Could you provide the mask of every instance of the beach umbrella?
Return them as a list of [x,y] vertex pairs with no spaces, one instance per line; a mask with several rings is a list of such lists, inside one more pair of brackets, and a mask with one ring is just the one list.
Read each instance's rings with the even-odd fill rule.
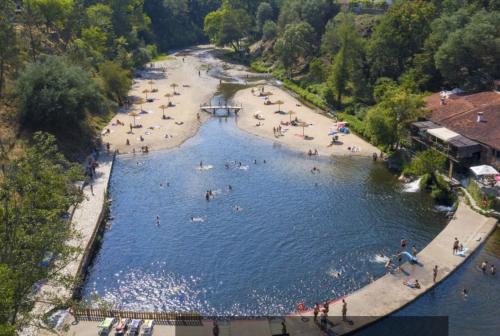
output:
[[145,98],[147,99],[147,96],[150,91],[146,89],[141,92],[145,94]]
[[164,112],[165,108],[169,107],[168,106],[163,104],[159,106],[160,109],[161,107],[163,115],[163,119],[165,119],[165,115]]
[[136,113],[138,112],[132,111],[128,113],[128,115],[133,117],[133,124],[135,127],[136,123],[136,117],[140,114]]
[[145,100],[141,98],[140,98],[135,101],[134,102],[135,104],[140,106],[140,110],[142,111],[142,106],[145,102]]
[[171,93],[167,93],[163,96],[168,98],[168,102],[170,106],[170,100],[171,102],[170,97],[171,99],[172,95]]
[[303,137],[305,137],[305,127],[308,127],[308,124],[305,122],[301,122],[300,125],[303,129]]
[[152,80],[148,81],[148,85],[149,83],[151,86],[151,92],[153,89],[153,85],[156,83]]
[[173,89],[174,96],[176,93],[176,87],[180,86],[179,85],[175,83],[173,83],[170,85]]
[[278,112],[279,112],[281,111],[280,106],[284,104],[285,103],[281,100],[278,100],[274,103],[277,104],[278,104]]
[[292,120],[292,115],[296,113],[295,112],[291,110],[289,111],[288,112],[290,119],[290,123],[292,121],[291,118]]

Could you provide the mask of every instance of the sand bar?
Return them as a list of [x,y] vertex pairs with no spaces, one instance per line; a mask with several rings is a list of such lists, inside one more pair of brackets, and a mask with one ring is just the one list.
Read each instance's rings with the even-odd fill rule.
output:
[[[313,109],[303,104],[284,90],[275,86],[265,85],[264,93],[271,93],[268,97],[271,104],[265,105],[265,96],[259,96],[262,86],[240,90],[234,97],[235,101],[243,104],[243,110],[239,115],[237,123],[238,127],[245,131],[286,145],[301,152],[305,152],[317,150],[319,155],[352,156],[371,156],[375,153],[380,154],[380,150],[354,134],[348,134],[338,133],[338,141],[331,145],[332,136],[328,135],[333,131],[337,131],[338,125],[335,120],[318,113]],[[297,118],[298,122],[304,122],[305,127],[284,125]],[[281,125],[282,134],[278,135],[272,129]],[[256,118],[256,114],[260,114],[262,121]],[[277,101],[284,102],[278,105]],[[289,111],[293,112],[290,116]]]

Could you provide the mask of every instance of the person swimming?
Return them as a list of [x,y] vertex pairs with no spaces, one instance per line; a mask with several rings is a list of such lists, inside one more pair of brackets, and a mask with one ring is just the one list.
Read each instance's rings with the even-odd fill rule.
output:
[[228,190],[230,191],[234,190],[233,189],[231,185],[228,185]]

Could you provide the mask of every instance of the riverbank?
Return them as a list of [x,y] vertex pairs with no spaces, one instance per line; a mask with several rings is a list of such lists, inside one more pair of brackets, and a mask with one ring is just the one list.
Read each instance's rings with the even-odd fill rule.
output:
[[[497,222],[496,218],[486,217],[474,211],[462,200],[454,216],[446,227],[436,238],[417,254],[418,264],[405,263],[401,266],[404,272],[385,275],[374,282],[345,297],[347,303],[349,322],[342,322],[342,301],[337,300],[330,305],[330,318],[336,325],[333,329],[336,334],[346,334],[364,327],[403,308],[444,280],[463,264],[468,257],[480,246],[484,243],[489,236],[496,228]],[[455,236],[467,249],[464,257],[458,256],[451,253]],[[418,289],[410,288],[402,283],[405,281],[414,282],[416,278],[422,287]],[[433,280],[433,268],[436,264],[438,268],[438,274],[435,284]],[[308,311],[304,316],[313,316],[312,311]],[[297,328],[302,329],[300,324]]]
[[[152,63],[152,68],[148,65],[143,71],[139,72],[140,77],[136,77],[128,98],[134,103],[128,107],[121,108],[102,133],[103,143],[109,143],[112,150],[117,150],[120,154],[137,152],[141,152],[142,147],[147,146],[149,151],[167,149],[177,147],[197,132],[202,122],[209,116],[200,112],[200,104],[205,103],[211,99],[220,81],[210,76],[206,71],[207,65],[199,55],[209,49],[209,47],[195,47],[169,56],[164,60]],[[146,99],[146,95],[151,102],[138,103],[139,99]],[[142,126],[131,131],[130,126],[135,124]],[[162,105],[168,106],[169,100],[173,105],[161,109]],[[163,112],[168,119],[162,119]],[[164,96],[171,93],[171,98]],[[136,117],[129,114],[138,113]],[[148,112],[141,114],[141,110]],[[200,119],[196,118],[199,113]]]
[[[42,285],[37,292],[37,301],[31,313],[41,320],[44,314],[48,313],[55,308],[54,302],[65,302],[73,297],[74,293],[78,288],[79,284],[78,280],[82,277],[85,271],[85,265],[88,263],[92,248],[99,230],[100,225],[106,212],[106,196],[113,165],[114,157],[102,154],[98,161],[99,165],[96,169],[96,176],[93,182],[93,193],[89,187],[83,188],[83,200],[76,207],[71,218],[71,223],[77,234],[74,239],[68,242],[68,247],[78,247],[82,250],[60,271],[61,275],[70,278],[76,277],[77,282],[74,287],[64,287],[57,283],[48,282]],[[21,335],[31,336],[36,335],[39,331],[35,325],[22,330]]]
[[[454,217],[443,231],[417,255],[420,265],[403,264],[404,273],[392,274],[385,275],[374,282],[346,296],[347,306],[347,315],[349,323],[343,322],[341,317],[342,303],[338,301],[330,303],[329,320],[334,323],[332,330],[339,335],[350,333],[393,313],[409,304],[441,282],[462,265],[469,256],[484,242],[496,226],[496,220],[480,215],[461,202]],[[221,324],[221,330],[226,335],[272,335],[281,329],[280,321],[263,319],[250,321],[235,320]],[[313,311],[306,311],[299,316],[308,318],[304,319],[295,314],[285,318],[288,332],[293,335],[323,335],[311,317]],[[202,326],[189,327],[168,325],[157,326],[157,331],[164,335],[204,335],[211,332],[211,321],[205,321]],[[70,330],[64,335],[90,335],[95,332],[98,322],[82,321],[75,325],[71,325]],[[455,236],[468,248],[465,258],[452,254],[452,246]],[[403,281],[413,281],[419,279],[422,289],[413,289],[403,285]],[[432,280],[432,268],[437,264],[439,268],[436,284]]]
[[[284,90],[275,86],[267,85],[263,87],[272,104],[265,104],[265,99],[259,95],[259,86],[242,90],[236,93],[234,100],[243,104],[243,111],[238,114],[237,124],[239,128],[249,133],[281,143],[301,152],[313,151],[317,150],[319,155],[326,156],[361,156],[370,157],[375,153],[380,154],[380,150],[354,134],[348,134],[338,133],[338,141],[331,143],[332,137],[330,133],[337,130],[337,123],[332,119],[318,113],[311,108],[303,104]],[[296,118],[306,127],[299,126],[285,125]],[[282,127],[281,135],[277,134],[272,128]],[[257,113],[261,116],[260,120],[256,118]],[[278,105],[277,101],[284,102]]]
[[[102,133],[104,143],[109,143],[112,150],[117,150],[120,154],[140,152],[142,147],[147,146],[149,151],[167,149],[177,147],[189,138],[195,135],[203,121],[211,117],[208,113],[200,112],[200,104],[209,102],[222,81],[211,76],[207,70],[211,68],[218,68],[221,78],[233,78],[247,79],[260,75],[246,71],[243,66],[230,65],[212,56],[204,57],[213,50],[211,46],[201,46],[176,53],[164,60],[152,63],[152,67],[147,68],[140,73],[141,77],[135,79],[129,98],[136,103],[119,111]],[[293,149],[303,152],[316,149],[319,155],[354,156],[370,157],[375,153],[379,154],[380,150],[354,134],[339,134],[339,140],[331,145],[330,131],[338,129],[335,121],[302,104],[288,92],[276,86],[265,85],[266,92],[270,92],[270,100],[274,102],[281,100],[285,103],[279,106],[284,113],[293,110],[292,119],[296,118],[309,124],[304,130],[307,137],[302,136],[302,127],[282,126],[283,136],[276,137],[272,128],[290,120],[289,115],[273,113],[279,109],[277,104],[264,105],[264,100],[257,95],[258,86],[238,91],[233,100],[244,105],[238,116],[238,127],[251,134],[269,139],[286,145]],[[253,116],[257,113],[262,114],[265,119],[261,121],[262,126],[255,126],[259,121]],[[139,100],[147,97],[153,101],[138,105]],[[159,106],[167,105],[170,100],[174,106],[163,108]],[[142,126],[131,130],[129,126],[135,124]],[[171,84],[177,84],[175,96]],[[171,98],[163,97],[167,93],[173,94]],[[163,112],[169,119],[162,119]],[[132,116],[133,112],[139,113],[136,117]],[[149,113],[140,113],[142,109]]]

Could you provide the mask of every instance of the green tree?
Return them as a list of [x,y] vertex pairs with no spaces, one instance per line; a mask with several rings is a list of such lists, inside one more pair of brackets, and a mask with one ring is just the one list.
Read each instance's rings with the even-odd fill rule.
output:
[[99,76],[101,79],[104,89],[104,91],[107,95],[110,98],[122,105],[124,100],[126,97],[131,86],[132,82],[129,71],[122,68],[117,64],[111,61],[108,61],[100,65],[99,70]]
[[18,53],[19,51],[17,38],[13,23],[8,19],[14,15],[14,3],[10,0],[0,3],[0,16],[4,19],[0,19],[0,45],[2,46],[0,49],[0,97],[3,97],[6,76],[16,65],[18,58]]
[[241,40],[249,34],[252,20],[248,13],[243,9],[234,9],[228,5],[208,14],[205,19],[204,29],[211,41],[213,43],[219,46],[231,45],[236,52],[241,51]]
[[446,156],[433,149],[429,149],[417,153],[410,163],[404,170],[405,174],[416,176],[421,176],[427,174],[433,174],[437,171],[441,170],[445,167],[446,161]]
[[28,324],[33,317],[29,313],[36,298],[32,293],[34,283],[41,281],[55,281],[63,287],[73,285],[72,279],[67,279],[60,272],[79,250],[65,244],[76,235],[67,219],[67,210],[81,200],[81,195],[74,183],[82,178],[80,166],[68,162],[57,150],[54,137],[45,133],[34,133],[33,146],[28,149],[25,154],[4,167],[2,180],[0,184],[0,214],[2,229],[0,233],[0,278],[7,276],[10,281],[0,281],[0,287],[7,287],[0,297],[0,306],[3,310],[0,316],[0,325],[5,324],[18,327]]
[[80,122],[84,119],[86,111],[101,112],[102,96],[97,86],[89,74],[79,67],[69,64],[61,57],[49,56],[42,62],[29,64],[19,78],[17,84],[16,91],[19,101],[19,118],[23,125],[35,130],[48,130],[57,132],[63,129],[78,127]]
[[[329,40],[323,39],[323,43],[322,47],[324,52],[334,55],[329,84],[336,95],[336,99],[337,104],[341,104],[342,100],[342,96],[346,94],[349,83],[352,88],[356,99],[363,97],[363,88],[367,86],[367,81],[362,71],[364,60],[364,45],[362,40],[357,31],[354,15],[346,13],[339,13],[332,22],[333,22],[329,29]],[[331,47],[334,50],[326,50]]]
[[33,5],[40,13],[43,17],[47,31],[48,32],[50,28],[62,29],[66,20],[67,20],[73,6],[73,0],[28,0],[32,1]]
[[458,86],[468,90],[474,90],[489,89],[492,85],[492,81],[500,76],[500,37],[500,12],[496,11],[492,12],[488,12],[481,10],[471,17],[470,22],[461,29],[458,29],[449,34],[445,42],[440,46],[435,55],[436,66],[443,76],[447,84],[454,86]]
[[378,103],[368,111],[366,118],[366,133],[374,143],[378,145],[389,146],[391,149],[398,148],[401,140],[407,135],[408,125],[422,115],[424,103],[421,96],[410,92],[401,86],[397,86],[394,82],[387,81],[383,81],[375,87],[374,94]]
[[430,32],[430,25],[435,15],[435,11],[434,7],[430,2],[422,0],[404,1],[393,4],[376,27],[369,44],[369,56],[371,63],[372,77],[376,78],[384,76],[396,79],[403,73],[407,66],[411,65],[414,55],[422,49],[425,40]]
[[349,78],[348,56],[346,51],[346,47],[342,47],[335,57],[332,66],[332,71],[330,80],[336,94],[336,100],[340,105],[342,101],[342,96],[344,95]]
[[285,69],[287,69],[290,77],[293,69],[299,59],[307,57],[311,52],[311,43],[313,32],[312,27],[306,22],[301,22],[299,23],[291,24],[287,26],[282,36],[277,40],[275,48]]
[[262,31],[264,24],[268,21],[272,21],[274,15],[272,6],[268,3],[267,2],[263,2],[261,3],[260,3],[257,9],[256,17],[256,21],[257,27],[259,31]]
[[265,22],[262,29],[262,36],[263,40],[270,40],[276,37],[277,35],[277,26],[273,21],[269,21],[269,20]]

